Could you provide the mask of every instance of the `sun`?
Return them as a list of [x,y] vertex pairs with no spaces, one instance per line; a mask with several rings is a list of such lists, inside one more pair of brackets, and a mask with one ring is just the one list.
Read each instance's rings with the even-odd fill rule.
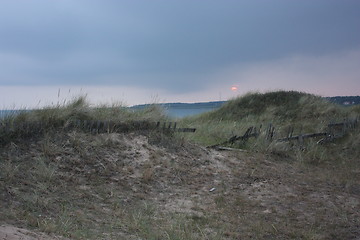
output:
[[238,90],[238,87],[236,86],[232,86],[231,88],[231,92],[232,91],[234,92]]

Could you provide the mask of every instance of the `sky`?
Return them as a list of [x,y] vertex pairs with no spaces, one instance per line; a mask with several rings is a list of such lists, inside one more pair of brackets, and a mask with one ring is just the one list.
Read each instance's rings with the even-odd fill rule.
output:
[[92,104],[109,104],[119,103],[127,105],[168,102],[200,102],[226,100],[251,92],[264,92],[276,90],[296,90],[323,96],[339,96],[360,95],[360,1],[354,0],[166,0],[0,0],[0,108],[30,108],[46,106],[67,101],[84,94]]

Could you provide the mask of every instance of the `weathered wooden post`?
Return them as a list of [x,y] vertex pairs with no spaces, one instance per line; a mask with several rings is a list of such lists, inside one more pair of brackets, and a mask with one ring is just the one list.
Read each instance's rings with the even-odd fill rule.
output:
[[268,126],[266,139],[270,141],[272,141],[274,136],[275,129],[272,124],[273,123],[269,123],[269,126]]
[[304,149],[303,144],[304,146],[304,139],[303,134],[300,133],[298,136],[298,141],[300,149]]
[[346,134],[347,130],[347,119],[344,119],[344,121],[342,125],[342,136],[344,136]]
[[287,138],[289,139],[293,136],[294,128],[295,127],[291,126],[288,128],[287,134]]

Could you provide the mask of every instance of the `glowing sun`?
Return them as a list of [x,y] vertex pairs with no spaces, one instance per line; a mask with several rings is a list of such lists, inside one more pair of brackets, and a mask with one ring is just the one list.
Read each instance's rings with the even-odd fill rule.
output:
[[236,86],[232,86],[231,88],[231,92],[232,91],[234,92],[238,90],[238,87]]

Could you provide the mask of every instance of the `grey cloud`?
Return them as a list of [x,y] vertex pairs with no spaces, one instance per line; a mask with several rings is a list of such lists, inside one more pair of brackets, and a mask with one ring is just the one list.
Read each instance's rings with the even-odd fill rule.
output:
[[158,0],[120,1],[111,0],[105,1],[95,0],[59,1],[36,0],[32,1],[19,0],[15,1],[1,1],[0,22],[0,53],[21,56],[30,61],[26,63],[9,66],[15,73],[7,71],[0,72],[0,84],[10,84],[6,79],[12,79],[11,84],[84,84],[156,86],[178,92],[196,88],[200,88],[211,81],[206,76],[212,72],[230,65],[269,60],[296,54],[320,55],[355,47],[360,45],[359,16],[360,2],[355,0],[343,1],[323,0],[311,1],[278,0],[272,1],[238,1],[232,0],[226,1],[195,1],[191,0],[173,1]]

